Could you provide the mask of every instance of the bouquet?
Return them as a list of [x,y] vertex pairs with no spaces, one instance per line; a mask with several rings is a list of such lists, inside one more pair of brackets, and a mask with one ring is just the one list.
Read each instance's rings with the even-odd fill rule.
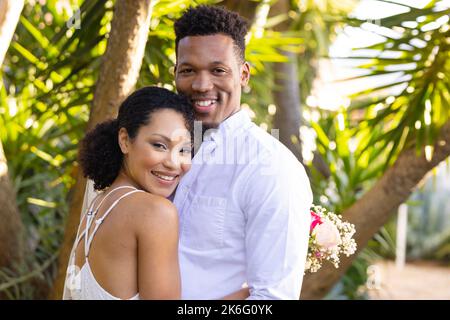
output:
[[356,241],[351,237],[355,234],[355,229],[354,225],[347,222],[343,222],[337,214],[328,211],[324,208],[314,204],[311,210],[311,219],[310,234],[306,264],[304,272],[308,271],[312,273],[317,272],[321,267],[323,262],[326,260],[330,261],[337,269],[339,265],[339,257],[341,253],[349,256],[356,251]]

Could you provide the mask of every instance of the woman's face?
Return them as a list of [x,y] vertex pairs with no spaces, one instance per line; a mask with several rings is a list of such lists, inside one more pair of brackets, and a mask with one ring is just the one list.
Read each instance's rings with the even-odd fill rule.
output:
[[169,109],[162,109],[152,113],[148,124],[139,128],[137,136],[131,140],[128,136],[127,132],[125,128],[121,128],[119,132],[119,143],[124,156],[123,171],[134,183],[138,187],[153,194],[168,197],[173,193],[182,176],[190,169],[191,163],[191,141],[189,132],[186,127],[185,120],[181,114]]

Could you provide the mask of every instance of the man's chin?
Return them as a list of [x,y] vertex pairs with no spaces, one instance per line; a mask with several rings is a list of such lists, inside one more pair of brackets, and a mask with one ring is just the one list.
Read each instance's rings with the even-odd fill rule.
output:
[[195,120],[197,121],[201,121],[203,131],[208,130],[206,129],[216,128],[219,126],[219,125],[220,124],[213,120],[213,119],[210,115],[198,113],[196,113],[195,116]]

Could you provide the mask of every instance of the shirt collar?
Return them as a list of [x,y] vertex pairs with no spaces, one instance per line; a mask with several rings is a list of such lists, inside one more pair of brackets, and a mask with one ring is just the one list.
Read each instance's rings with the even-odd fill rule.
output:
[[251,125],[251,120],[246,110],[241,109],[229,117],[219,124],[218,128],[216,130],[212,130],[211,134],[204,136],[204,141],[212,140],[216,142],[221,138],[232,136],[236,135],[239,131],[246,128],[250,123]]

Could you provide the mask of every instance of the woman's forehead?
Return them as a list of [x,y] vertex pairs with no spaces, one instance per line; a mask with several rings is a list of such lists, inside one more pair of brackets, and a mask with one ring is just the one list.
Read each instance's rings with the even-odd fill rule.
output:
[[174,110],[168,109],[161,109],[152,113],[148,123],[140,128],[140,133],[147,136],[152,135],[156,137],[164,137],[171,141],[179,141],[183,139],[190,139],[190,134],[188,128],[187,130],[186,121],[182,114]]

